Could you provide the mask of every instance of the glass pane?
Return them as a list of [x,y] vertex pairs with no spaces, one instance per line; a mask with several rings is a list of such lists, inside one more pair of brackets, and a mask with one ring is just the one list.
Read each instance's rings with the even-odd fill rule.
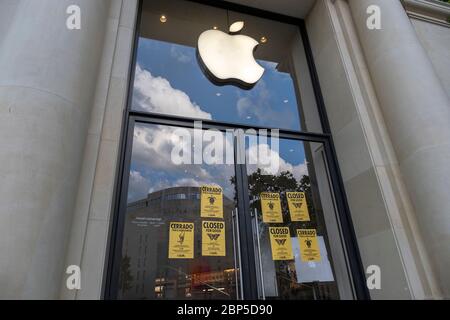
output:
[[[295,130],[309,130],[320,131],[320,125],[306,124],[305,119],[319,119],[304,112],[315,113],[315,106],[302,106],[301,99],[307,90],[299,87],[296,79],[300,74],[300,65],[306,64],[302,47],[298,27],[274,21],[259,18],[195,3],[177,0],[166,0],[162,1],[144,1],[137,57],[132,104],[132,109],[147,112],[214,120],[228,122]],[[245,24],[242,34],[253,38],[260,42],[254,53],[255,58],[265,71],[260,81],[249,91],[233,85],[219,86],[210,81],[201,69],[197,56],[197,40],[202,32],[214,28],[220,31],[228,32],[228,27],[231,23],[243,20]],[[162,14],[166,19],[161,22]],[[264,36],[265,42],[261,40]]]
[[[255,140],[256,136],[248,135],[246,144],[247,169],[251,210],[255,215],[253,227],[260,293],[261,298],[286,300],[293,299],[324,300],[330,299],[351,298],[351,290],[348,286],[349,280],[347,276],[344,253],[339,235],[334,207],[327,176],[323,174],[324,164],[322,144],[285,139]],[[270,161],[262,161],[266,156]]]
[[[234,227],[232,213],[235,207],[235,190],[232,181],[235,175],[233,164],[207,164],[207,160],[200,164],[194,164],[193,153],[194,144],[190,140],[193,130],[157,125],[136,124],[134,133],[128,191],[128,202],[125,220],[118,299],[236,299],[239,274],[234,255]],[[216,209],[223,212],[223,218],[218,212],[215,217],[201,217],[202,197],[202,186],[211,186],[223,193],[212,200],[210,196],[205,198],[210,206],[216,199]],[[205,227],[204,222],[221,223],[221,231],[215,235]],[[223,147],[228,152],[233,152],[231,140],[226,140]],[[218,247],[203,247],[206,242],[210,243],[219,242]],[[208,241],[201,238],[211,235]],[[187,158],[176,158],[181,155]],[[222,135],[218,130],[215,134]]]

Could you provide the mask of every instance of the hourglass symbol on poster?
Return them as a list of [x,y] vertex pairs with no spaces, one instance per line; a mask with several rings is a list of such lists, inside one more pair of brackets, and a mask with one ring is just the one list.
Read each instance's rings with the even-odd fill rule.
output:
[[312,240],[308,238],[308,239],[305,240],[305,242],[308,248],[311,248],[312,244]]
[[208,236],[211,240],[216,241],[217,241],[220,235],[221,234],[217,234],[207,233]]
[[183,243],[185,239],[185,232],[181,232],[178,236],[179,237],[178,242],[180,245],[183,245]]

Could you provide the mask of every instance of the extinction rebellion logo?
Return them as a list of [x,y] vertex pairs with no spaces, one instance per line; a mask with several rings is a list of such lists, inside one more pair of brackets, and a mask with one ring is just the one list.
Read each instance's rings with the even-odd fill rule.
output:
[[215,241],[218,240],[218,239],[220,235],[221,234],[217,234],[207,233],[207,235],[208,235],[210,239]]

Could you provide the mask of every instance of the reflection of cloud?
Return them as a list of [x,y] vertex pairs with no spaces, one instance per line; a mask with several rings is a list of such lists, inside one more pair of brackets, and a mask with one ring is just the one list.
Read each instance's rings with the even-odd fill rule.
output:
[[210,180],[199,180],[191,178],[182,178],[174,182],[173,186],[181,186],[200,187],[203,185],[215,185],[220,186],[220,184],[215,183]]
[[129,180],[128,197],[128,201],[131,202],[141,199],[146,197],[150,188],[150,183],[148,179],[144,178],[140,172],[131,169],[130,174]]
[[269,145],[265,144],[260,144],[256,145],[252,145],[247,151],[247,159],[250,164],[247,166],[249,174],[254,173],[259,167],[268,174],[277,175],[284,171],[288,171],[292,173],[297,180],[300,180],[303,176],[308,174],[306,163],[295,165],[293,165],[282,158],[277,151],[271,149]]
[[170,53],[171,57],[177,60],[178,62],[183,63],[189,63],[193,61],[193,58],[191,54],[190,55],[191,52],[179,46],[175,45],[171,45],[170,49]]
[[196,176],[202,178],[208,178],[209,176],[208,172],[200,166],[196,166],[188,164],[184,164],[178,165],[173,162],[171,158],[173,149],[181,143],[184,144],[184,149],[189,150],[192,148],[190,141],[182,141],[173,128],[164,126],[151,126],[153,127],[136,126],[134,131],[133,150],[133,162],[140,165],[147,165],[154,170],[170,170],[171,173],[176,173],[181,174],[187,171]]
[[168,80],[162,77],[155,77],[148,71],[141,68],[140,65],[137,65],[134,85],[133,98],[133,108],[140,110],[151,112],[171,114],[172,115],[187,116],[195,118],[208,119],[212,119],[211,114],[203,111],[198,105],[191,101],[188,95],[183,91],[173,88]]
[[[234,165],[179,164],[178,165],[173,162],[171,158],[172,149],[180,144],[185,144],[185,148],[191,149],[192,145],[191,141],[181,141],[177,135],[174,128],[163,126],[154,126],[148,127],[139,125],[135,127],[133,144],[132,161],[132,168],[141,173],[143,177],[147,177],[151,178],[151,184],[147,191],[152,192],[171,187],[178,186],[199,186],[203,184],[216,184],[221,186],[228,197],[233,198],[234,191],[229,179],[234,175]],[[204,147],[211,143],[207,142]]]
[[[182,144],[187,148],[192,148],[192,141],[182,141],[177,137],[176,128],[156,125],[149,126],[143,125],[137,125],[135,129],[132,156],[132,169],[130,175],[130,182],[128,199],[132,201],[145,197],[147,192],[150,193],[172,187],[183,186],[198,187],[205,184],[216,184],[222,187],[226,196],[230,199],[234,199],[234,186],[230,183],[230,179],[234,174],[234,165],[181,164],[177,165],[171,159],[171,153],[173,148]],[[253,164],[248,164],[248,173],[250,174],[260,167],[268,173],[276,175],[284,171],[290,171],[298,181],[302,176],[307,174],[307,168],[305,164],[294,165],[282,158],[277,150],[272,150],[268,144],[261,143],[257,145],[251,145],[247,151],[249,163],[258,163],[258,159],[265,163],[269,163],[268,166]],[[266,155],[270,161],[261,157]],[[204,147],[212,142],[205,142]],[[277,164],[271,167],[270,163]]]
[[296,116],[292,112],[292,111],[285,108],[281,110],[280,105],[276,106],[271,104],[271,92],[267,87],[266,82],[262,79],[253,90],[249,91],[245,96],[241,96],[237,101],[236,106],[239,117],[243,118],[254,117],[261,125],[270,124],[271,127],[275,126],[284,127],[291,127],[295,120]]
[[242,97],[238,99],[237,104],[236,103],[238,113],[240,117],[243,117],[249,114],[251,114],[253,113],[252,109],[256,108],[254,107],[256,106],[252,105],[252,99],[251,99],[248,97]]

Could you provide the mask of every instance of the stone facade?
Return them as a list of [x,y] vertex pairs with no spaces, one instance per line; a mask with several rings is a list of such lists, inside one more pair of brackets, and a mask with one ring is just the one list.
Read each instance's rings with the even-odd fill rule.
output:
[[[121,142],[121,134],[139,0],[3,0],[0,4],[0,152],[0,255],[0,299],[102,299],[115,185]],[[444,15],[450,16],[450,6],[423,0],[316,0],[307,14],[300,17],[305,19],[341,170],[364,265],[376,264],[382,268],[382,289],[370,292],[374,299],[429,299],[450,298],[450,199],[448,195],[450,176],[448,161],[450,157],[450,58],[450,29]],[[66,30],[66,7],[75,3],[82,8],[82,30]],[[367,30],[366,25],[366,8],[374,3],[382,8],[382,30]],[[67,291],[65,268],[70,265],[79,265],[82,271],[81,290]],[[275,5],[266,1],[263,9],[268,10]],[[313,101],[312,93],[301,97]]]

